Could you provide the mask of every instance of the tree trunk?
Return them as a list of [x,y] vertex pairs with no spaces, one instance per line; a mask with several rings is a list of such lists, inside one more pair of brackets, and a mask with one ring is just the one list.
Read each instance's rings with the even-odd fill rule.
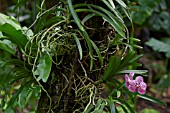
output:
[[[55,64],[53,64],[52,71],[50,78],[49,78],[47,83],[42,83],[45,89],[47,89],[48,93],[51,98],[52,102],[50,113],[52,112],[57,113],[72,113],[75,109],[80,109],[77,111],[82,112],[89,101],[86,97],[90,98],[89,97],[90,93],[91,93],[89,89],[92,89],[94,85],[95,81],[97,81],[100,77],[103,70],[90,71],[90,56],[89,56],[86,42],[85,41],[83,45],[82,43],[84,53],[83,51],[83,58],[80,62],[79,59],[79,55],[78,50],[73,50],[75,51],[70,52],[70,54],[65,54],[62,56],[58,56],[62,59],[62,63],[57,68]],[[87,30],[88,33],[90,37],[93,41],[97,41],[107,45],[108,41],[104,39],[110,32],[110,28],[109,26],[105,27],[103,25],[104,20],[100,17],[96,17],[91,19],[85,24],[89,27],[96,28],[93,30]],[[42,91],[41,97],[40,97],[38,105],[38,113],[47,113],[49,109],[50,101],[46,93]],[[98,69],[102,67],[100,67],[100,62],[97,60],[95,60],[94,67],[94,69]],[[80,19],[84,18],[87,14],[88,13],[82,13],[78,15]],[[74,0],[75,2],[73,3],[82,3],[82,0]],[[96,5],[99,1],[95,1],[91,0],[91,4],[93,1]],[[100,45],[95,44],[99,47]]]

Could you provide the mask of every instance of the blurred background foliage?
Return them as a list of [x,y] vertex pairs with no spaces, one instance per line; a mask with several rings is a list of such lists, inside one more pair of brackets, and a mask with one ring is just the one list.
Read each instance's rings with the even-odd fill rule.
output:
[[[160,86],[162,90],[166,88],[167,92],[170,85],[170,82],[168,82],[170,79],[170,67],[169,63],[170,53],[170,26],[170,1],[168,0],[140,0],[139,4],[141,4],[141,6],[134,6],[133,9],[138,11],[133,13],[133,19],[136,27],[135,32],[136,36],[140,39],[141,39],[141,44],[144,48],[142,52],[142,54],[143,52],[148,60],[148,61],[145,62],[143,58],[143,62],[145,63],[145,67],[149,69],[151,74],[149,82],[154,82],[159,83],[156,85],[159,90]],[[161,90],[160,92],[163,94]]]
[[[144,57],[139,61],[142,62],[143,66],[149,70],[149,74],[148,83],[155,86],[155,88],[150,88],[150,92],[154,95],[152,96],[157,96],[160,98],[164,98],[164,99],[168,104],[169,106],[170,90],[170,58],[170,28],[170,1],[168,0],[139,0],[139,4],[138,6],[134,6],[133,9],[137,11],[133,13],[133,20],[135,24],[135,36],[142,40],[141,41],[140,43],[143,48],[143,50],[138,52],[143,53],[144,53]],[[166,111],[162,111],[160,112],[164,112]]]
[[[147,79],[150,87],[148,93],[159,98],[163,99],[169,106],[170,102],[169,100],[170,98],[170,58],[170,0],[129,0],[130,2],[129,9],[132,14],[132,20],[130,20],[124,15],[125,19],[125,23],[131,31],[135,33],[134,35],[129,37],[135,37],[140,40],[140,47],[138,45],[139,43],[133,40],[129,40],[134,49],[140,54],[144,54],[144,56],[138,61],[143,64],[142,69],[149,69],[149,77],[144,79]],[[17,101],[19,103],[16,105],[11,106],[17,106],[15,111],[23,112],[34,111],[37,106],[37,100],[40,98],[41,88],[38,84],[31,84],[35,82],[35,79],[28,77],[33,73],[28,70],[32,67],[27,66],[27,70],[19,68],[14,67],[9,63],[16,63],[20,67],[25,67],[25,64],[24,64],[18,60],[11,60],[11,53],[15,58],[20,57],[20,59],[25,59],[18,51],[23,51],[18,49],[14,44],[7,40],[0,40],[1,47],[0,56],[1,61],[0,64],[1,75],[0,82],[1,87],[10,87],[1,90],[1,96],[6,98],[0,101],[1,105],[1,108],[6,107],[5,101],[9,101],[9,97],[4,94],[7,92],[11,95],[16,92],[20,88],[22,88],[22,84],[18,84],[13,81],[20,81],[23,76],[21,72],[23,72],[26,77],[27,82],[23,84],[24,86],[22,92],[19,96],[16,94],[19,97]],[[4,0],[0,0],[0,12],[7,15],[15,17],[20,24],[21,26],[19,26],[13,22],[9,23],[13,25],[20,30],[22,26],[27,26],[27,27],[22,27],[22,29],[26,31],[31,24],[33,31],[30,30],[27,34],[28,37],[30,37],[52,24],[58,21],[62,20],[62,18],[58,17],[51,18],[49,24],[47,20],[57,14],[52,15],[45,14],[38,22],[37,25],[33,24],[37,18],[40,11],[42,14],[44,10],[41,9],[41,1],[35,0],[20,0],[20,4],[17,4],[17,0],[12,0],[8,1]],[[142,112],[140,113],[149,113],[147,112],[158,113],[156,112],[165,113],[170,112],[163,107],[156,110],[157,106],[151,106],[152,109],[147,108],[147,103],[144,107],[147,109],[142,110],[142,108],[138,107],[136,108]],[[52,8],[53,4],[59,3],[55,0],[51,0],[50,2],[46,1],[46,5],[42,8],[47,9]],[[104,106],[105,101],[98,99],[96,106],[93,106],[95,110],[94,111],[100,107],[102,109]],[[14,112],[13,108],[9,108],[6,113],[13,111]],[[122,112],[122,108],[117,107],[118,112]],[[114,44],[119,44],[120,42],[115,40]],[[12,104],[16,98],[14,95],[14,99],[10,103]],[[134,26],[131,26],[131,22],[133,20]],[[8,47],[4,46],[3,43],[8,44]],[[4,38],[2,34],[0,34],[0,38]],[[52,14],[56,11],[50,10]],[[42,25],[41,22],[47,22]],[[4,49],[9,51],[7,52],[3,51]],[[24,110],[20,111],[19,107]],[[136,49],[141,47],[144,49]],[[15,52],[12,48],[16,48]],[[107,100],[107,104],[111,101]],[[60,50],[62,56],[62,51]],[[45,59],[47,57],[42,57]],[[15,77],[12,75],[17,75]],[[24,107],[27,106],[25,110]],[[116,94],[117,96],[120,94]],[[142,104],[142,100],[140,100]]]

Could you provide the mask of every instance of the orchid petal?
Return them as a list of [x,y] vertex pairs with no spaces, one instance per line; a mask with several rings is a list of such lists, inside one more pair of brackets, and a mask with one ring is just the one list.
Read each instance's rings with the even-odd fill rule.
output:
[[138,78],[137,76],[135,80],[138,86],[139,85],[140,85],[141,82],[143,82],[143,77],[142,76],[138,76]]
[[131,92],[135,92],[137,87],[136,85],[136,81],[135,80],[131,80],[129,83],[129,87],[128,88]]
[[134,72],[132,70],[129,75],[130,77],[129,76],[130,80],[133,80]]

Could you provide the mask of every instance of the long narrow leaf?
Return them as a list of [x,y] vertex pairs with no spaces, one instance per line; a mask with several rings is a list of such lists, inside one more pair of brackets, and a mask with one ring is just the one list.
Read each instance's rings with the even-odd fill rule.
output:
[[136,95],[142,98],[150,101],[158,104],[167,106],[168,105],[164,102],[160,100],[150,96],[143,94],[145,95],[138,94]]
[[134,109],[129,105],[130,104],[125,101],[126,100],[117,99],[119,98],[115,99],[118,100],[122,103],[129,109],[130,113],[135,113]]
[[86,15],[82,21],[83,26],[84,25],[86,21],[87,21],[91,18],[95,16],[95,14],[91,13],[92,14],[88,14],[87,17]]
[[109,0],[110,3],[113,9],[115,9],[115,4],[114,6],[113,0]]
[[126,8],[127,8],[127,5],[121,0],[116,0],[120,5]]
[[104,80],[106,80],[111,73],[114,65],[115,65],[115,63],[116,57],[114,56],[112,56],[109,61],[108,67],[107,68],[104,74],[103,79]]
[[72,2],[71,0],[67,0],[69,7],[70,10],[75,22],[81,31],[82,31],[88,46],[90,53],[91,60],[90,61],[90,70],[92,70],[93,66],[93,54],[92,45],[90,41],[90,39],[86,31],[83,26],[82,26],[78,17],[73,7]]
[[74,39],[75,40],[79,51],[80,59],[81,60],[83,55],[82,54],[82,48],[79,40],[75,33],[71,34],[73,35]]
[[102,66],[103,64],[103,59],[101,54],[98,48],[95,43],[91,40],[92,45],[94,48],[98,56],[101,63]]
[[[109,4],[106,0],[102,0],[113,13],[119,18],[121,22],[123,22],[123,18],[119,12]],[[112,2],[114,1],[110,0],[108,1]]]
[[114,102],[111,100],[113,99],[109,100],[111,99],[107,99],[107,101],[111,111],[111,113],[116,113]]
[[81,31],[84,31],[84,29],[80,22],[80,21],[73,7],[72,2],[71,0],[67,0],[69,7],[70,10],[75,22]]
[[122,70],[124,71],[120,71],[116,74],[123,74],[133,72],[137,74],[144,74],[148,72],[147,70]]
[[114,20],[112,17],[112,19],[107,16],[104,14],[95,10],[91,9],[76,9],[76,12],[91,12],[96,14],[97,15],[101,16],[103,18],[112,25],[115,30],[123,37],[125,37],[125,33],[121,30],[123,30],[122,25],[120,25],[120,21],[118,24],[117,22],[119,21],[115,21],[117,20],[114,16]]

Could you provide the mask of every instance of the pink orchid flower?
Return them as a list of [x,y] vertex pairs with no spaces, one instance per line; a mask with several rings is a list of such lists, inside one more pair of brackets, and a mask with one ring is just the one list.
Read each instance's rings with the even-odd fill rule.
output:
[[129,89],[129,91],[133,92],[138,91],[138,93],[143,94],[147,93],[146,92],[147,85],[146,84],[143,80],[143,77],[141,76],[136,77],[135,81],[134,79],[133,81],[134,72],[130,72],[129,77],[126,73],[125,76],[125,84],[126,82],[125,86]]

